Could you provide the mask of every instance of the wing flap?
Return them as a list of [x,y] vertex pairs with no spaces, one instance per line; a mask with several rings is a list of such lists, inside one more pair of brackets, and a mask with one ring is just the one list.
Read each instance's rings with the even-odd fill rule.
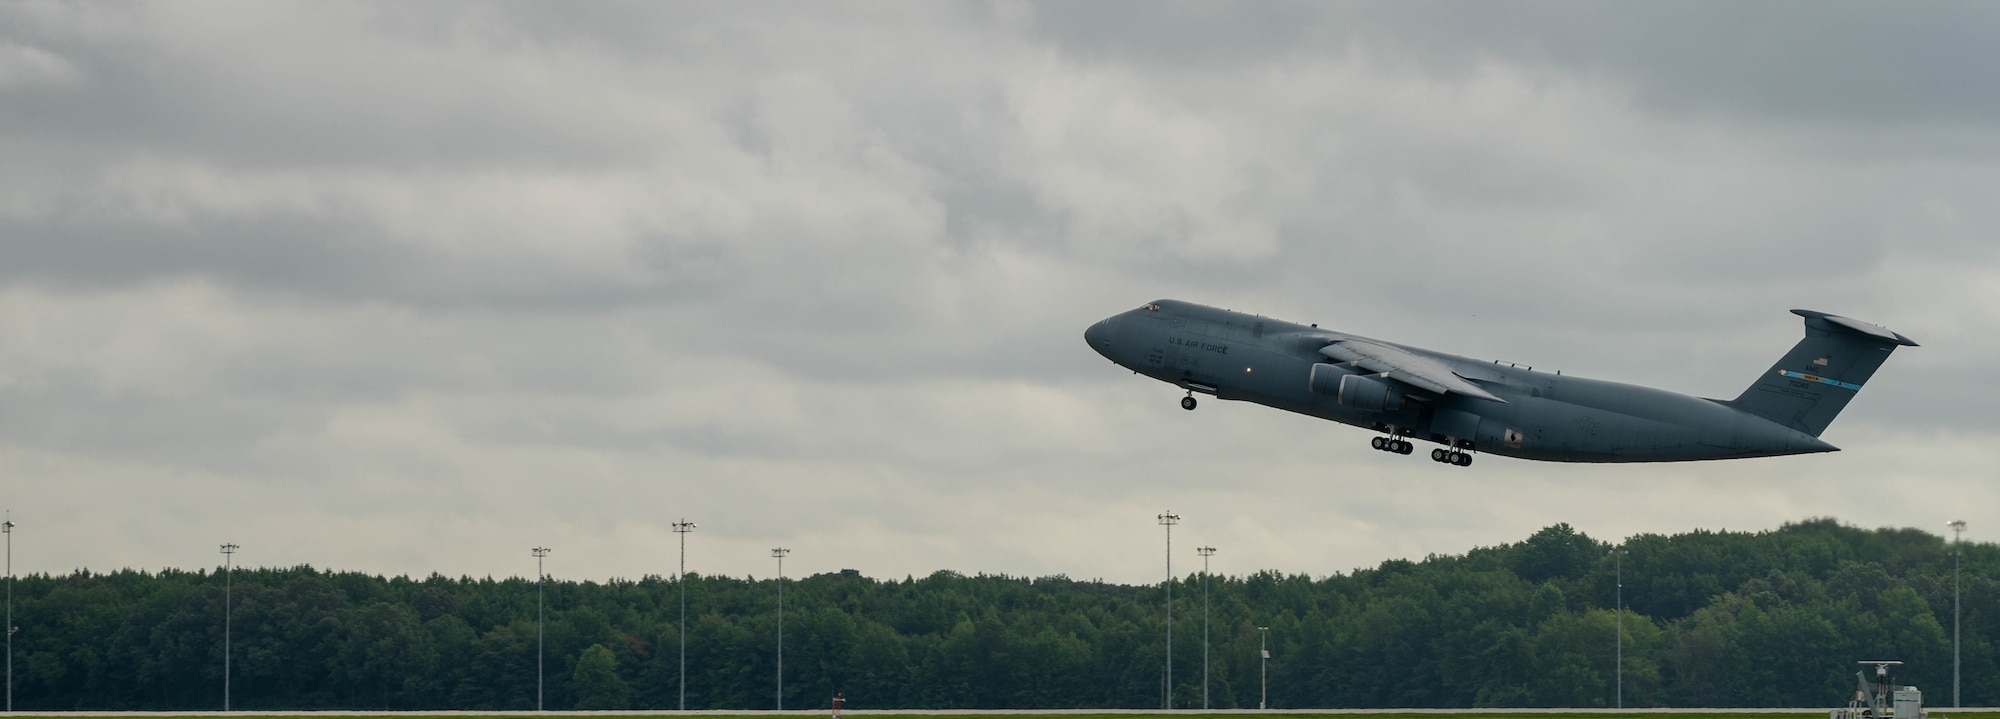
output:
[[1355,339],[1347,339],[1330,344],[1320,350],[1320,354],[1340,362],[1350,363],[1360,368],[1435,394],[1457,394],[1500,403],[1506,402],[1460,377],[1440,362],[1396,347]]

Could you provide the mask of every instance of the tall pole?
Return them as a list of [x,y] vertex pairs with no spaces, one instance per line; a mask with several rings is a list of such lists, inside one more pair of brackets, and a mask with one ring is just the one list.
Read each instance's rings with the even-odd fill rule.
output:
[[233,577],[233,554],[241,547],[233,543],[220,544],[220,552],[225,555],[225,650],[224,654],[225,666],[224,677],[225,681],[224,712],[230,711],[231,707],[230,674]]
[[537,711],[543,711],[544,636],[543,632],[544,618],[544,585],[543,558],[547,556],[551,549],[544,547],[531,548],[531,553],[537,560],[537,597],[538,601],[537,612]]
[[1953,549],[1954,567],[1954,685],[1953,690],[1954,698],[1953,707],[1960,708],[1960,565],[1962,553],[1962,543],[1961,536],[1967,524],[1962,520],[1954,520],[1947,525],[1954,531]]
[[1158,515],[1158,523],[1166,528],[1166,563],[1167,573],[1165,623],[1166,645],[1165,682],[1163,688],[1163,709],[1172,710],[1171,694],[1172,690],[1172,592],[1174,577],[1171,567],[1171,529],[1181,518],[1170,511]]
[[1203,633],[1203,710],[1210,709],[1209,692],[1209,591],[1208,587],[1209,565],[1209,560],[1216,550],[1213,546],[1204,546],[1197,549],[1198,554],[1203,558],[1203,604],[1204,610]]
[[1260,695],[1259,710],[1267,709],[1268,688],[1266,666],[1270,655],[1267,644],[1269,626],[1260,626],[1256,628],[1260,631]]
[[1615,603],[1616,609],[1616,640],[1617,644],[1616,657],[1616,707],[1622,709],[1622,557],[1628,552],[1622,548],[1613,551],[1614,556],[1616,595]]
[[783,558],[792,551],[783,547],[771,549],[772,556],[777,559],[778,567],[778,623],[777,636],[778,640],[777,649],[777,682],[776,709],[782,712],[783,680],[782,656],[783,648],[783,599],[784,577],[782,568]]
[[680,590],[680,676],[679,709],[685,712],[685,677],[686,619],[686,581],[685,558],[686,535],[695,529],[696,525],[683,519],[673,524],[673,531],[679,535],[680,545],[680,570],[676,581]]
[[17,628],[13,625],[11,617],[11,591],[13,580],[11,568],[11,531],[16,525],[11,520],[11,510],[4,522],[0,522],[0,532],[5,534],[7,583],[6,590],[6,620],[5,624],[6,638],[6,711],[12,713],[11,639]]

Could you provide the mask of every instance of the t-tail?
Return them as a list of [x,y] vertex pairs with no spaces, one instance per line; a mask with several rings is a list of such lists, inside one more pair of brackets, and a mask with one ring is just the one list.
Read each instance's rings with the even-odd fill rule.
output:
[[1913,340],[1880,326],[1822,312],[1792,309],[1793,313],[1804,317],[1806,336],[1734,401],[1731,406],[1791,428],[1818,437],[1898,346],[1918,346]]

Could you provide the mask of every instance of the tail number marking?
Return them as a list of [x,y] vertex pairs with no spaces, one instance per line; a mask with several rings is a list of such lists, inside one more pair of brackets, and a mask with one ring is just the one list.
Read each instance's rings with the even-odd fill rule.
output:
[[1785,377],[1804,381],[1829,385],[1855,391],[1861,390],[1861,385],[1805,373],[1785,370],[1780,370],[1778,374]]

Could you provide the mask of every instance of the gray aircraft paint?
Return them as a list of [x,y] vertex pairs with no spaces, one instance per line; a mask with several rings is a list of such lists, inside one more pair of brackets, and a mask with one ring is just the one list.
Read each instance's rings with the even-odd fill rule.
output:
[[[1838,451],[1817,437],[1897,346],[1916,346],[1908,338],[1877,326],[1821,312],[1793,310],[1805,319],[1806,336],[1734,400],[1707,399],[1653,388],[1536,371],[1185,302],[1162,300],[1097,322],[1085,332],[1086,343],[1108,359],[1139,374],[1220,399],[1246,401],[1448,447],[1526,459],[1569,462],[1643,462],[1727,459]],[[1406,372],[1378,373],[1356,365],[1354,347],[1414,368]]]

